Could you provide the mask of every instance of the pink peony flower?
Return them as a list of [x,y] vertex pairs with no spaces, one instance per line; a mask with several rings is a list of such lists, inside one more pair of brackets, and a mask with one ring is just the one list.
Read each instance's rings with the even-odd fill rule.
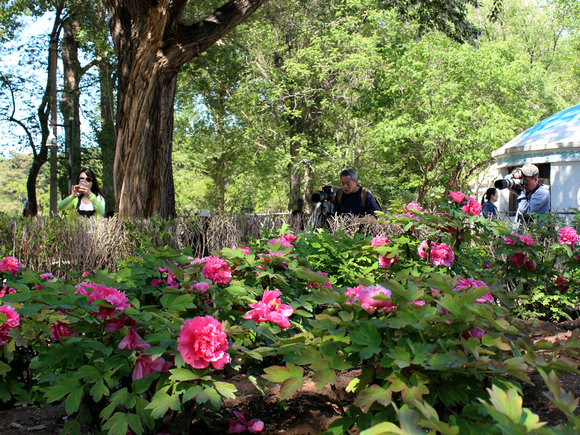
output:
[[479,216],[481,212],[481,204],[473,198],[471,197],[467,198],[467,202],[461,209],[464,213],[473,215],[475,216]]
[[383,256],[378,255],[378,259],[379,267],[383,269],[387,269],[391,267],[394,263],[398,261],[398,256],[394,255],[392,258],[387,255]]
[[422,212],[422,208],[417,202],[413,201],[403,207],[403,213],[399,215],[397,215],[397,217],[402,216],[406,216],[411,218],[419,222],[420,222],[420,219],[410,210],[414,210],[420,213],[421,214],[425,214]]
[[269,244],[273,245],[277,243],[278,243],[282,246],[287,247],[292,247],[292,244],[286,238],[280,237],[279,238],[275,238],[268,241]]
[[237,422],[234,418],[229,421],[229,433],[241,433],[247,431],[251,433],[261,432],[264,427],[264,422],[256,418],[247,421],[242,413],[234,410],[234,414],[237,419]]
[[[535,242],[531,236],[523,236],[519,234],[512,232],[510,235],[520,240],[523,244],[527,245],[532,246],[536,243]],[[512,245],[516,244],[515,240],[509,237],[506,237],[506,239],[505,243],[508,245]]]
[[531,271],[535,270],[537,266],[536,263],[532,262],[526,255],[523,262],[525,267]]
[[472,288],[483,287],[488,287],[484,282],[477,280],[473,278],[459,278],[457,282],[453,287],[456,290],[460,290]]
[[154,278],[151,283],[152,287],[157,287],[161,284],[165,284],[164,288],[178,288],[179,284],[174,274],[167,268],[159,267],[158,271],[166,275],[161,278]]
[[54,277],[54,275],[52,273],[48,272],[46,273],[44,273],[40,274],[40,278],[44,280],[53,279]]
[[454,202],[461,203],[464,201],[466,195],[463,193],[459,191],[453,191],[449,192],[449,194],[450,197]]
[[90,276],[90,272],[88,271],[84,271],[82,274],[83,277],[87,277]]
[[11,273],[11,275],[16,275],[23,266],[16,258],[12,256],[7,256],[9,257],[6,257],[0,261],[0,272],[6,271]]
[[379,300],[374,297],[381,296],[387,299],[391,299],[392,294],[390,290],[381,286],[369,286],[361,289],[353,299],[353,302],[359,301],[361,303],[361,307],[370,313],[374,313],[376,309],[382,310],[385,313],[393,310],[397,307],[389,300]]
[[97,288],[97,284],[84,281],[74,287],[76,288],[75,294],[77,294],[90,295],[93,290]]
[[119,344],[118,347],[120,349],[127,349],[132,350],[139,349],[143,350],[149,348],[150,346],[149,344],[142,341],[142,337],[138,335],[136,327],[130,327],[127,334]]
[[250,253],[250,248],[248,247],[237,247],[236,245],[232,245],[232,250],[240,249],[244,255],[249,255]]
[[531,236],[519,236],[520,240],[525,244],[531,246],[532,246],[536,243],[535,242]]
[[515,253],[508,257],[508,262],[509,262],[515,265],[516,267],[521,268],[523,264],[524,254],[521,252],[517,252],[519,253]]
[[522,252],[512,254],[509,258],[508,256],[508,262],[513,263],[516,267],[520,268],[523,266],[532,271],[536,269],[536,263],[532,262],[528,257],[527,255]]
[[379,247],[384,246],[390,243],[390,240],[385,236],[375,236],[371,241],[371,245],[374,247]]
[[281,292],[277,289],[272,291],[268,290],[264,291],[261,301],[248,305],[253,309],[247,312],[244,317],[246,319],[253,320],[259,323],[269,321],[278,325],[283,329],[290,327],[291,325],[288,319],[293,313],[293,308],[288,305],[282,304],[280,298]]
[[12,288],[7,288],[5,284],[3,284],[3,286],[1,290],[0,291],[0,297],[3,297],[6,293],[11,294],[16,292],[16,290]]
[[431,249],[431,263],[438,266],[442,265],[445,266],[450,266],[453,261],[454,261],[455,257],[454,253],[451,247],[445,243],[435,244]]
[[422,258],[426,259],[428,255],[426,251],[426,250],[428,246],[428,242],[427,240],[423,240],[418,248],[417,252],[420,258]]
[[138,356],[132,376],[132,380],[137,380],[142,378],[153,372],[168,372],[172,365],[172,363],[160,357],[159,357],[154,360],[153,361],[150,355],[144,355],[139,357]]
[[413,209],[422,213],[422,208],[417,202],[413,201],[409,202],[404,208],[404,211],[408,212],[412,209]]
[[99,284],[95,288],[90,294],[88,303],[91,304],[97,300],[101,299],[114,306],[112,308],[100,306],[98,317],[101,319],[112,318],[117,310],[119,312],[123,311],[130,306],[129,301],[124,292],[122,292],[116,289]]
[[359,285],[358,287],[352,288],[349,287],[345,293],[343,294],[349,298],[349,300],[345,302],[347,303],[345,304],[352,304],[355,300],[356,297],[364,287],[363,285]]
[[296,236],[292,234],[281,234],[281,236],[279,236],[289,242],[294,242],[296,240]]
[[425,301],[421,300],[418,300],[410,302],[410,304],[418,306],[423,306],[425,305]]
[[485,334],[485,330],[479,327],[474,327],[469,331],[463,332],[462,337],[466,340],[467,340],[472,337],[479,339],[481,339]]
[[559,235],[558,242],[562,244],[566,244],[571,247],[576,243],[578,239],[578,235],[575,229],[571,227],[567,226],[562,228],[559,231]]
[[[466,290],[464,289],[483,287],[488,288],[487,284],[481,281],[477,280],[473,278],[460,278],[457,282],[453,287],[454,290]],[[476,299],[476,302],[481,303],[490,302],[494,302],[494,299],[490,290],[489,292],[482,296]]]
[[185,320],[181,328],[180,334],[177,340],[178,349],[184,361],[193,367],[199,369],[207,368],[210,364],[216,369],[222,369],[230,360],[230,356],[228,352],[229,344],[221,323],[211,316],[205,316]]
[[120,329],[125,326],[135,327],[136,321],[129,317],[122,314],[119,317],[106,319],[105,324],[105,332],[113,332]]
[[569,286],[569,281],[564,277],[560,275],[555,279],[556,287],[559,290],[563,291],[568,290]]
[[210,256],[212,257],[207,257],[207,261],[202,269],[202,273],[205,279],[211,280],[214,284],[218,285],[222,285],[228,284],[232,277],[231,270],[226,261],[216,256]]
[[51,326],[51,333],[50,337],[60,342],[65,337],[73,337],[79,335],[73,332],[74,328],[65,323],[59,321],[55,323],[51,323],[50,328]]
[[0,308],[0,314],[2,314],[7,318],[0,326],[0,344],[3,344],[7,343],[9,339],[8,334],[10,330],[19,326],[20,322],[20,318],[18,314],[14,308],[8,305],[2,305]]
[[191,285],[191,290],[196,293],[200,293],[198,292],[204,293],[208,290],[210,286],[207,282],[203,281],[198,282],[198,283]]
[[[332,290],[332,286],[328,278],[326,282],[324,285],[323,285],[316,283],[308,283],[307,287],[314,287],[324,289],[322,288],[327,288],[331,290]],[[317,271],[319,272],[314,272],[316,273],[323,276],[328,277],[328,273],[323,273],[325,272]]]

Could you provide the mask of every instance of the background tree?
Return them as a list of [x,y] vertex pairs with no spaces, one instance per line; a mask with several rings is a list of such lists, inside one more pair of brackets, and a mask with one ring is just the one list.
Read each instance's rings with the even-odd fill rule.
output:
[[184,0],[158,1],[108,0],[110,27],[118,59],[118,98],[116,122],[115,188],[120,216],[151,216],[158,214],[163,217],[175,216],[174,188],[171,158],[173,130],[173,106],[178,73],[184,64],[199,55],[245,19],[261,5],[264,0],[231,0],[210,14],[203,14],[202,18],[189,23],[183,21],[185,9],[190,2]]

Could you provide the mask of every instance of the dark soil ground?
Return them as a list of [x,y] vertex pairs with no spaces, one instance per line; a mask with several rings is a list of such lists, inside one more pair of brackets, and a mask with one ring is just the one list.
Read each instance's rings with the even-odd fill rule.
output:
[[[312,382],[306,382],[301,390],[290,400],[284,403],[278,401],[279,387],[272,388],[263,396],[248,379],[241,375],[230,379],[238,388],[236,399],[225,401],[222,411],[225,418],[221,421],[208,424],[200,418],[191,422],[189,434],[225,434],[228,430],[228,420],[233,417],[233,411],[242,411],[247,419],[260,418],[265,424],[262,434],[280,434],[299,435],[318,434],[326,430],[332,421],[339,418],[351,399],[343,390],[358,373],[355,371],[339,374],[335,392],[328,387],[318,390]],[[57,406],[46,406],[42,407],[20,407],[0,411],[0,435],[38,434],[45,435],[58,433],[63,426],[65,415],[64,408]],[[535,385],[524,385],[524,406],[530,409],[551,425],[557,425],[566,423],[566,417],[543,395],[547,390],[540,375],[534,372],[529,374]],[[580,327],[580,320],[556,324],[540,322],[528,326],[528,333],[536,340],[564,340],[571,335],[571,331]],[[578,398],[580,395],[580,375],[575,373],[567,373],[560,376],[563,388]],[[87,427],[86,434],[96,432]],[[190,423],[183,422],[183,428]],[[562,354],[560,358],[570,358]]]

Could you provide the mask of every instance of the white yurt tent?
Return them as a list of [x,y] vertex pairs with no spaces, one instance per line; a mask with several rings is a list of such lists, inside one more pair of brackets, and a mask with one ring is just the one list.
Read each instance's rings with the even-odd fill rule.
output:
[[[548,117],[522,133],[491,154],[497,160],[495,165],[501,176],[505,176],[515,168],[520,167],[527,163],[531,163],[537,166],[540,172],[540,177],[545,185],[549,187],[551,194],[551,211],[557,213],[571,213],[573,208],[578,208],[577,194],[580,186],[580,105],[576,105]],[[516,209],[515,195],[510,194],[506,189],[500,192],[500,198],[498,207],[501,213],[514,214]]]

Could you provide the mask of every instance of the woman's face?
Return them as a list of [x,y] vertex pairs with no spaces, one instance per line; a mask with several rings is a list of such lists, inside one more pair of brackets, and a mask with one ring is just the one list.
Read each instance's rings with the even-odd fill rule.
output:
[[498,199],[498,194],[496,191],[496,193],[491,195],[490,197],[490,201],[492,202],[496,202]]

